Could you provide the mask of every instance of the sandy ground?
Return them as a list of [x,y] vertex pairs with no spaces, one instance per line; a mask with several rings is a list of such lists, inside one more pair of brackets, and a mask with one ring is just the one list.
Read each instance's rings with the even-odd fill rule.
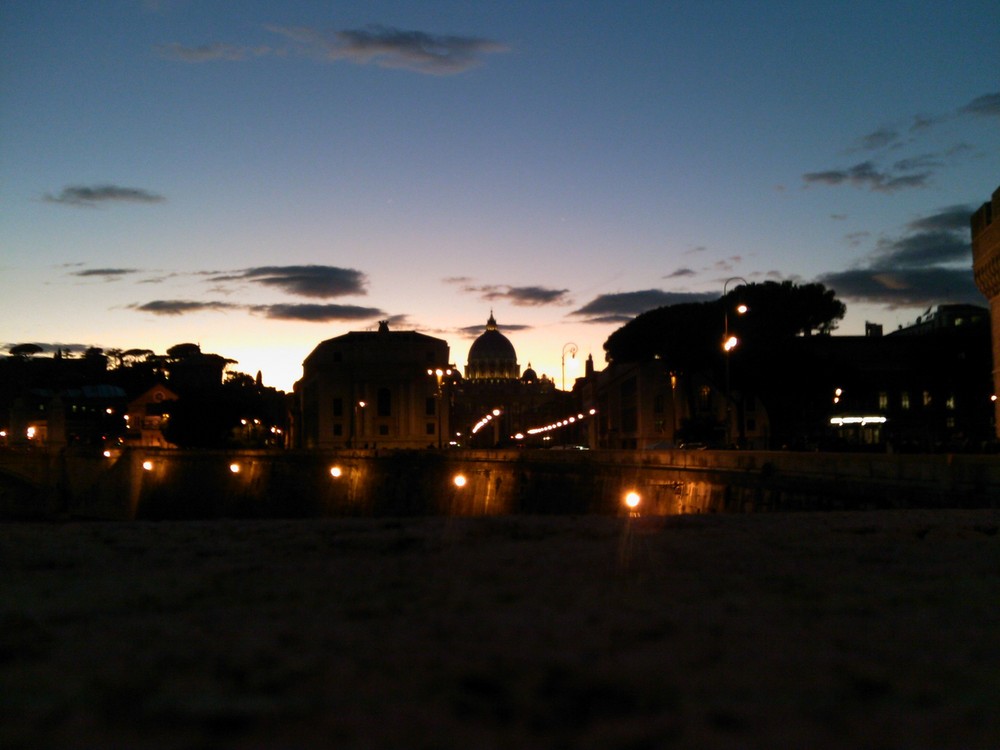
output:
[[0,525],[0,745],[4,747],[268,748],[273,747],[392,748],[1000,748],[1000,510],[615,518],[524,517],[23,525]]

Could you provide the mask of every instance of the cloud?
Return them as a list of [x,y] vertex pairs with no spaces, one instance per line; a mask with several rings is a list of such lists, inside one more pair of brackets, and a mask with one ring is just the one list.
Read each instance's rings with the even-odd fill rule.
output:
[[385,312],[377,308],[331,304],[276,304],[250,307],[251,311],[272,319],[318,322],[370,320],[378,317],[385,316]]
[[820,184],[831,186],[847,184],[877,192],[892,193],[904,189],[925,187],[931,175],[929,171],[918,172],[909,174],[898,174],[891,171],[880,171],[870,159],[845,169],[838,169],[807,173],[802,176],[807,185]]
[[215,282],[238,281],[248,281],[266,286],[277,287],[293,295],[315,298],[326,298],[366,293],[367,276],[359,270],[319,265],[303,265],[301,266],[276,266],[254,267],[212,277],[210,280]]
[[154,50],[161,57],[165,59],[190,63],[199,63],[217,61],[240,61],[254,57],[258,57],[270,54],[274,51],[266,46],[256,47],[240,46],[221,43],[215,43],[191,47],[175,43],[154,46]]
[[679,278],[697,275],[695,271],[689,268],[680,268],[664,277],[665,278]]
[[[476,325],[467,326],[456,329],[456,333],[468,338],[473,338],[477,337],[483,333],[485,329],[485,325],[481,323]],[[532,329],[532,326],[521,324],[498,324],[498,329],[505,333],[514,332],[518,332]]]
[[506,300],[517,306],[541,306],[553,304],[569,304],[571,300],[568,299],[569,289],[555,289],[536,286],[529,286],[519,287],[504,285],[487,285],[477,286],[465,283],[466,280],[459,279],[454,282],[463,284],[463,291],[479,294],[482,299],[487,301]]
[[94,269],[90,269],[74,272],[71,275],[79,277],[99,277],[107,281],[113,281],[132,274],[140,273],[139,269],[123,268],[98,268]]
[[890,128],[882,127],[861,138],[861,147],[865,150],[876,150],[896,144],[899,140],[899,132]]
[[1000,116],[1000,92],[996,92],[980,96],[974,99],[959,109],[959,113],[977,116],[995,117]]
[[598,323],[615,323],[627,321],[643,312],[667,305],[683,303],[708,301],[720,297],[717,293],[668,292],[655,289],[600,295],[582,307],[572,312],[572,315],[588,318],[585,322]]
[[361,65],[373,63],[381,67],[403,69],[433,75],[450,75],[460,73],[481,64],[486,54],[507,51],[508,47],[495,41],[474,37],[432,34],[420,31],[406,31],[378,25],[371,25],[361,29],[328,31],[310,27],[290,27],[268,26],[268,30],[282,35],[298,44],[301,52],[330,60],[347,60]]
[[237,309],[243,309],[243,306],[228,303],[213,301],[165,300],[156,300],[142,304],[135,304],[128,306],[131,309],[163,316],[171,316],[208,311],[225,311]]
[[968,221],[974,207],[957,205],[943,208],[934,213],[910,222],[901,236],[881,239],[862,267],[823,275],[817,280],[836,291],[842,299],[887,305],[891,308],[918,307],[947,303],[981,304],[983,300],[973,281],[971,248],[968,233]]
[[163,196],[141,189],[124,187],[112,185],[100,185],[96,186],[66,186],[58,195],[46,194],[43,199],[47,202],[66,205],[83,206],[95,206],[101,203],[127,202],[136,203],[157,203],[166,200]]

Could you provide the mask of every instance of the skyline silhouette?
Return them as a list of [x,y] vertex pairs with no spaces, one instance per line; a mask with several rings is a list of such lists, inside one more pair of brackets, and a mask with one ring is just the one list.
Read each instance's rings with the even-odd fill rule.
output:
[[566,376],[577,377],[588,354],[601,365],[606,337],[633,316],[661,305],[719,298],[726,279],[817,281],[834,290],[849,310],[837,333],[860,334],[869,319],[892,330],[939,303],[986,304],[972,281],[969,216],[996,185],[1000,167],[1000,82],[983,75],[1000,68],[989,3],[924,4],[904,14],[892,8],[709,7],[696,3],[622,10],[609,7],[516,6],[503,12],[444,1],[404,9],[385,4],[299,2],[205,7],[179,0],[114,5],[41,2],[3,8],[0,38],[7,52],[0,124],[2,287],[3,348],[28,340],[66,349],[147,347],[160,351],[179,341],[199,341],[207,351],[222,351],[281,390],[289,390],[315,343],[352,330],[373,330],[379,321],[445,338],[459,367],[491,308],[525,365],[558,380],[564,343],[578,346]]

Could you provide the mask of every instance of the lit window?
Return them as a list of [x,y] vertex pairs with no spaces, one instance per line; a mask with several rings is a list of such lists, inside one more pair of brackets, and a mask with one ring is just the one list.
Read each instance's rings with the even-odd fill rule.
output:
[[880,391],[878,394],[878,408],[883,411],[888,409],[888,405],[889,401],[888,397],[888,393],[884,391]]
[[928,407],[932,404],[932,399],[931,395],[929,391],[923,391],[922,398],[922,402],[924,407]]
[[909,392],[905,391],[901,393],[901,409],[910,409],[910,401]]
[[955,398],[954,394],[950,394],[946,400],[946,409],[951,410],[955,410],[956,406]]

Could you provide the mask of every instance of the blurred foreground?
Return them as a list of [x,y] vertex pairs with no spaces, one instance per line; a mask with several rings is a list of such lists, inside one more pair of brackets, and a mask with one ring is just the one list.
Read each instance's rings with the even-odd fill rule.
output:
[[851,513],[683,516],[648,518],[502,516],[490,518],[12,524],[0,526],[0,746],[9,747],[661,748],[778,748],[783,747],[988,748],[1000,746],[1000,510],[912,510]]

